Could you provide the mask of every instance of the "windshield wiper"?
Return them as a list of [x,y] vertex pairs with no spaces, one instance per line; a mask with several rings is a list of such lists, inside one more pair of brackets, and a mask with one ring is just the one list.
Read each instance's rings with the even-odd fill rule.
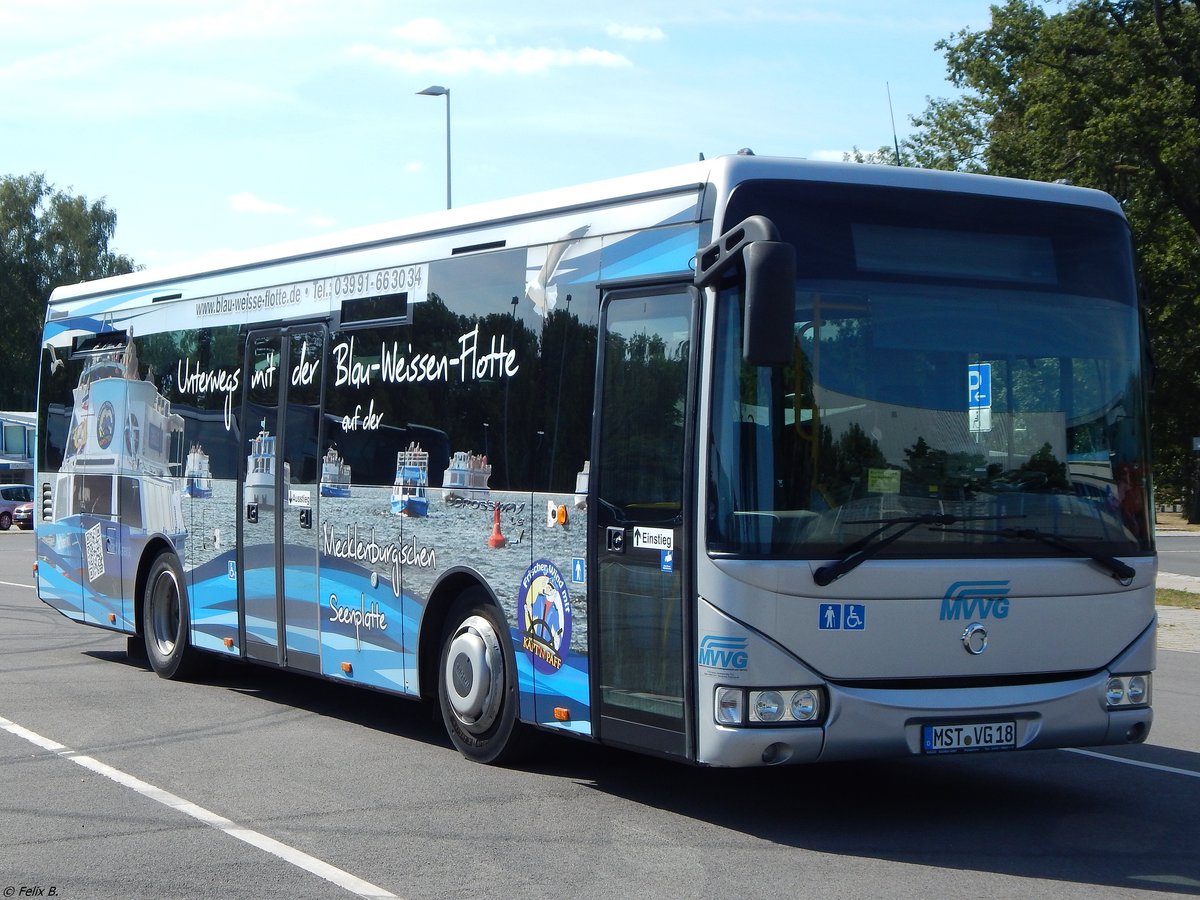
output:
[[[923,514],[883,520],[850,521],[845,524],[867,524],[878,521],[882,523],[880,527],[837,551],[840,557],[838,561],[818,568],[813,574],[814,582],[820,586],[826,586],[850,571],[917,527],[923,525],[948,525],[965,520],[949,514]],[[903,526],[892,534],[874,543],[875,539],[896,526]]]
[[[839,561],[818,568],[813,574],[815,583],[820,586],[826,586],[855,568],[863,562],[875,556],[886,547],[919,526],[941,527],[967,521],[1023,518],[1023,515],[1006,516],[1002,515],[958,516],[951,514],[922,514],[913,516],[904,516],[881,520],[860,520],[848,521],[844,524],[880,524],[879,528],[838,550]],[[875,539],[896,526],[903,526],[898,531],[874,543]]]
[[952,529],[953,533],[994,536],[1014,540],[1032,540],[1078,555],[1088,557],[1110,573],[1112,577],[1127,586],[1136,575],[1137,570],[1115,557],[1090,550],[1081,544],[1055,534],[1042,532],[1033,528],[1005,528],[997,530],[973,529]]

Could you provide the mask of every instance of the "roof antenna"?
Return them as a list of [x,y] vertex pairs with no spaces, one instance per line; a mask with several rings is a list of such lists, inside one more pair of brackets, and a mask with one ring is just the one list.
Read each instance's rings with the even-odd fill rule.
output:
[[887,90],[889,110],[889,114],[891,118],[891,123],[893,134],[895,153],[895,165],[900,166],[901,160],[895,123],[894,114],[890,89],[890,83],[885,81],[885,85]]

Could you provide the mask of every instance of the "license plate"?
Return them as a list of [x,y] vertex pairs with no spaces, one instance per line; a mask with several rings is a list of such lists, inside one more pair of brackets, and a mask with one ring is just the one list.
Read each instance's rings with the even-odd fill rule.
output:
[[923,726],[923,749],[925,753],[948,753],[983,750],[1010,749],[1015,748],[1016,738],[1015,722],[1008,722],[974,723],[949,723]]

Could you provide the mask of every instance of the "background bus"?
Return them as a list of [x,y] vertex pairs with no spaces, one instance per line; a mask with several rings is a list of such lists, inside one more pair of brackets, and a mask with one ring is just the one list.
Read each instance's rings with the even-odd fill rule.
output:
[[533,726],[702,764],[737,766],[890,755],[1143,741],[1151,724],[1155,562],[1150,521],[1143,349],[1128,228],[1108,195],[1062,186],[880,167],[830,165],[741,155],[534,197],[462,209],[172,270],[143,272],[55,290],[48,307],[40,388],[38,586],[43,600],[72,619],[125,633],[163,677],[187,676],[210,653],[438,702],[455,746],[481,762],[503,758]]

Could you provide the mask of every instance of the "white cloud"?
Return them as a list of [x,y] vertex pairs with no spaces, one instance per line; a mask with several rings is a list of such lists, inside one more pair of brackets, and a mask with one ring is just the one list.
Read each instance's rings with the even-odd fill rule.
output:
[[391,33],[404,42],[433,46],[446,46],[452,42],[451,35],[446,26],[439,20],[429,17],[424,17],[411,20],[404,25],[394,28]]
[[[441,75],[484,74],[537,74],[569,67],[589,67],[612,68],[632,66],[631,60],[619,53],[593,47],[563,48],[540,46],[512,46],[490,33],[485,36],[454,28],[437,18],[421,16],[391,30],[395,42],[384,44],[360,44],[349,48],[350,56],[409,74]],[[627,40],[655,40],[663,34],[657,29],[628,29],[620,29],[620,36]]]
[[244,192],[229,196],[230,208],[235,211],[256,214],[293,214],[295,210],[286,206],[262,199],[249,192]]
[[618,39],[633,42],[652,42],[664,40],[666,35],[660,28],[651,26],[630,26],[615,24],[609,24],[606,29],[608,35]]
[[566,67],[593,67],[614,68],[632,66],[631,60],[621,54],[590,48],[563,50],[540,47],[531,47],[514,49],[496,48],[448,48],[430,53],[421,53],[408,50],[394,51],[371,45],[359,45],[350,49],[351,55],[385,67],[412,74],[458,75],[466,73],[503,74],[535,74]]
[[816,150],[806,155],[807,159],[818,161],[842,162],[850,151],[836,150]]

